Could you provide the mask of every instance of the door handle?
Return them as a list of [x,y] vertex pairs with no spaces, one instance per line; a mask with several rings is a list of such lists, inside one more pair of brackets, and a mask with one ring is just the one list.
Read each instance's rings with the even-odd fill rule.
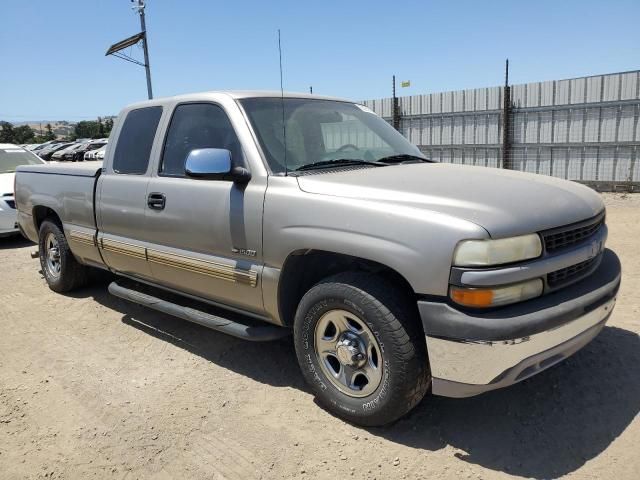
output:
[[166,203],[166,198],[164,194],[160,193],[149,193],[147,200],[147,204],[149,208],[157,210],[164,210]]

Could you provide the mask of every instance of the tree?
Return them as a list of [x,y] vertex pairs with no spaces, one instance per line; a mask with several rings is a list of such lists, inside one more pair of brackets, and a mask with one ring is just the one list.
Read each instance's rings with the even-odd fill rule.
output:
[[114,124],[113,119],[114,118],[107,118],[105,121],[105,136],[109,136]]
[[32,128],[28,125],[23,125],[14,128],[14,141],[11,143],[21,144],[30,143],[34,140],[35,134]]
[[97,124],[98,122],[98,138],[102,138],[105,136],[105,132],[104,125],[102,121],[101,117],[98,117]]
[[21,144],[34,142],[35,134],[32,128],[28,125],[24,125],[15,127],[9,122],[4,121],[0,123],[0,143],[6,143]]
[[44,135],[45,141],[47,141],[54,140],[56,136],[55,135],[53,132],[52,127],[50,123],[47,123],[45,127],[46,130],[46,134]]
[[0,124],[0,143],[13,143],[14,137],[14,127],[10,122],[2,121]]
[[81,121],[76,124],[74,128],[74,136],[77,138],[102,138],[104,135],[104,127],[102,124],[101,119],[98,119],[98,121]]

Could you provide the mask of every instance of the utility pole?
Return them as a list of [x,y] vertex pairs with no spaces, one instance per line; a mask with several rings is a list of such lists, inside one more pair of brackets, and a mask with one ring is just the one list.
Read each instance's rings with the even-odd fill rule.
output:
[[146,30],[145,15],[144,11],[145,9],[145,0],[131,0],[136,2],[133,8],[137,10],[140,17],[141,31],[144,35],[143,36],[142,41],[144,56],[144,64],[146,72],[146,77],[148,94],[148,98],[152,99],[153,97],[151,81],[150,66],[148,50],[148,39]]

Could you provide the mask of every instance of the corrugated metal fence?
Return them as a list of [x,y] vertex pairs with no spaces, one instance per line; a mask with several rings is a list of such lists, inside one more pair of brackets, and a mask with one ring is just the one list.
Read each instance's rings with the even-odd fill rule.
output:
[[[571,79],[531,83],[512,86],[508,136],[509,144],[506,165],[503,159],[503,111],[504,87],[493,87],[420,95],[399,98],[400,120],[400,132],[430,157],[437,161],[516,169],[584,182],[602,189],[617,189],[640,190],[640,71],[635,71]],[[392,98],[364,101],[367,106],[386,119],[392,121]]]

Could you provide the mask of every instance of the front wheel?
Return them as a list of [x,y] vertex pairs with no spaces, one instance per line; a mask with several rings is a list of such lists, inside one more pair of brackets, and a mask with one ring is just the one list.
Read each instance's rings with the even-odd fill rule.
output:
[[407,413],[422,399],[428,388],[430,380],[425,338],[414,306],[404,293],[378,276],[362,272],[348,272],[336,275],[318,283],[304,295],[297,310],[294,326],[294,338],[297,356],[303,373],[319,401],[333,413],[354,423],[366,426],[378,426],[392,422]]

